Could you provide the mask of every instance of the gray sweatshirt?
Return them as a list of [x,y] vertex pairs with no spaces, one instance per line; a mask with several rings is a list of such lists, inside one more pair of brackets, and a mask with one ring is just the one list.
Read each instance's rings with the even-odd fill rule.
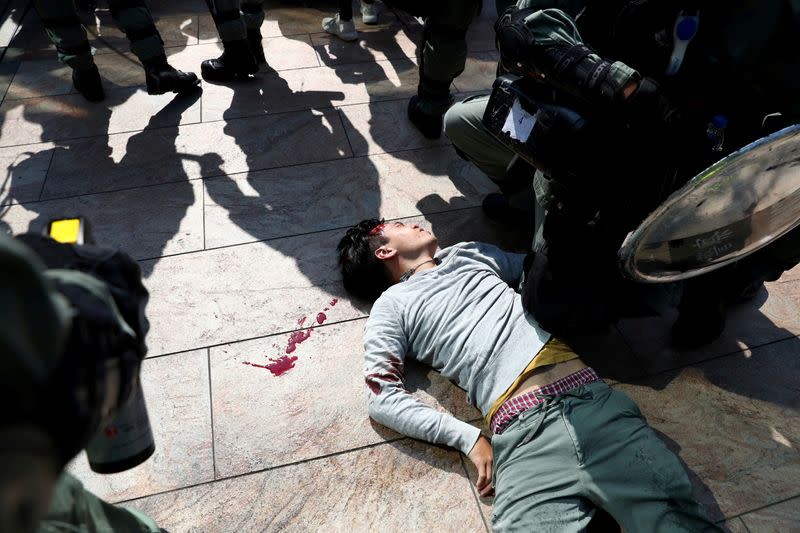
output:
[[437,267],[417,273],[408,280],[390,287],[375,302],[365,327],[365,377],[369,390],[368,403],[370,416],[376,421],[405,435],[430,442],[452,446],[466,454],[471,450],[480,433],[479,429],[422,403],[406,391],[403,382],[404,359],[412,358],[430,366],[466,390],[468,402],[486,414],[493,404],[524,370],[550,337],[523,309],[519,295],[514,289],[521,277],[524,255],[507,253],[492,245],[470,242],[446,248],[436,255],[442,261]]

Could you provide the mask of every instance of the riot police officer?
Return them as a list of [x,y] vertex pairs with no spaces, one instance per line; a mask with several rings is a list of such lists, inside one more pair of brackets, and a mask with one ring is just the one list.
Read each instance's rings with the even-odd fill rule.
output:
[[[577,112],[594,125],[593,142],[584,144],[579,153],[553,154],[564,166],[536,172],[531,168],[521,172],[512,151],[492,136],[481,123],[488,98],[480,96],[455,105],[447,114],[445,130],[457,149],[501,185],[508,198],[530,186],[531,175],[538,204],[547,214],[538,220],[539,230],[524,296],[528,307],[546,328],[565,334],[599,327],[621,315],[630,285],[621,280],[616,265],[616,251],[624,238],[666,196],[712,162],[758,138],[800,119],[800,107],[795,97],[800,86],[798,71],[800,11],[796,3],[783,0],[700,3],[695,1],[532,1],[521,2],[502,16],[496,26],[502,70],[525,77],[534,99]],[[716,337],[724,327],[724,302],[751,292],[754,284],[777,276],[800,259],[798,246],[784,242],[741,264],[687,283],[672,337],[678,345],[699,345]],[[568,135],[552,145],[567,150],[576,145]],[[589,269],[581,266],[587,257],[594,258]]]

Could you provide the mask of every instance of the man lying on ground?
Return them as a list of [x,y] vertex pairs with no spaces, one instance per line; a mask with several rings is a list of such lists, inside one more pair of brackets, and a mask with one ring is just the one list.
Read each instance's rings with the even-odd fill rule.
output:
[[[478,469],[477,489],[483,497],[496,490],[492,520],[494,530],[547,531],[583,531],[598,508],[606,510],[627,531],[719,531],[692,496],[691,484],[681,464],[647,424],[632,399],[606,385],[569,347],[540,328],[524,310],[515,288],[523,272],[523,255],[507,253],[489,244],[462,243],[437,252],[437,238],[419,226],[365,219],[349,230],[337,247],[345,286],[354,296],[375,301],[365,328],[365,377],[369,392],[369,415],[376,421],[410,437],[454,447],[467,455]],[[482,411],[493,433],[491,444],[475,427],[420,402],[403,388],[403,366],[407,357],[428,364],[466,390],[468,401]]]

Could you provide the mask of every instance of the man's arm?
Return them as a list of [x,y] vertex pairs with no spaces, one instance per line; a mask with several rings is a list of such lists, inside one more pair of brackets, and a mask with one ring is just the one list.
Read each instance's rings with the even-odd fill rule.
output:
[[389,299],[381,298],[374,305],[365,329],[365,365],[364,369],[365,379],[369,392],[368,401],[369,415],[376,421],[402,434],[432,443],[447,445],[469,454],[481,434],[479,429],[446,413],[442,413],[411,395],[404,386],[404,361],[407,350],[407,339],[401,323],[401,318]]
[[494,245],[486,243],[471,243],[469,246],[473,249],[477,259],[486,264],[505,282],[512,287],[516,288],[519,283],[523,273],[523,269],[525,254],[507,252]]

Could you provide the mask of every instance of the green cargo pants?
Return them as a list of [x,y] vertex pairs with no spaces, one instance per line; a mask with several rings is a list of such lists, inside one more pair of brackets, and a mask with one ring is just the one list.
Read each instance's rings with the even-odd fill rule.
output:
[[206,0],[219,34],[221,41],[232,41],[246,39],[247,29],[260,29],[264,19],[263,0]]
[[480,3],[476,0],[447,0],[443,2],[437,2],[434,11],[424,19],[423,39],[420,45],[420,79],[418,93],[426,108],[427,113],[443,113],[450,104],[449,87],[453,80],[462,73],[465,67],[467,55],[466,33],[471,23],[479,11]]
[[691,484],[680,462],[647,424],[635,403],[625,394],[612,389],[602,382],[595,382],[547,399],[545,403],[522,413],[503,433],[492,438],[494,456],[496,493],[492,522],[495,531],[554,532],[583,531],[598,507],[606,510],[627,532],[679,532],[696,533],[721,530],[708,519],[703,507],[693,498]]
[[[81,70],[88,68],[93,64],[91,48],[88,42],[86,32],[79,19],[72,0],[34,0],[34,5],[45,27],[47,35],[57,48],[59,60],[73,68]],[[144,0],[108,0],[111,16],[125,33],[130,42],[131,50],[142,63],[164,54],[163,42],[157,30],[152,16]]]
[[80,481],[67,473],[63,473],[56,485],[50,508],[46,517],[41,523],[38,530],[39,533],[91,532],[106,533],[119,532],[142,533],[157,533],[162,531],[153,520],[138,511],[109,504],[85,489]]

